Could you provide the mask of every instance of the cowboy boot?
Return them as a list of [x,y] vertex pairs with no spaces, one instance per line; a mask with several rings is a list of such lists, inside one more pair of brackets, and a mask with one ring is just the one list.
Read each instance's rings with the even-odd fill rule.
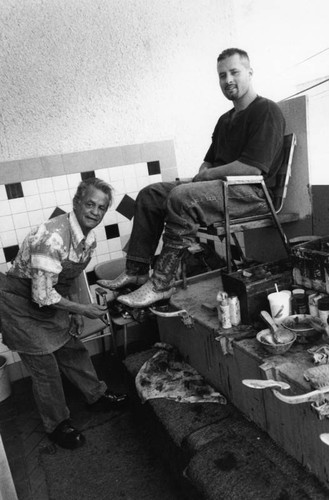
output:
[[134,308],[141,308],[149,306],[158,301],[170,298],[174,291],[175,274],[180,261],[181,256],[185,249],[175,249],[164,246],[163,249],[156,262],[152,277],[142,286],[137,290],[128,294],[119,296],[116,300],[127,306]]
[[144,284],[149,278],[149,265],[147,264],[137,262],[127,259],[126,266],[126,270],[121,273],[118,277],[113,280],[98,280],[96,283],[103,287],[114,291],[120,289],[133,285],[136,286],[140,286]]

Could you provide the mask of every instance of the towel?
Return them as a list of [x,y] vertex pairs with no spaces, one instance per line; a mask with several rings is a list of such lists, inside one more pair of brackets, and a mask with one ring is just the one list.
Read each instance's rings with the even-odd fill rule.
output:
[[163,343],[158,343],[153,346],[159,349],[150,359],[143,364],[136,377],[135,383],[138,394],[142,402],[152,399],[159,398],[164,398],[186,403],[214,403],[227,404],[226,398],[218,392],[213,389],[197,371],[183,360],[176,349],[171,345]]

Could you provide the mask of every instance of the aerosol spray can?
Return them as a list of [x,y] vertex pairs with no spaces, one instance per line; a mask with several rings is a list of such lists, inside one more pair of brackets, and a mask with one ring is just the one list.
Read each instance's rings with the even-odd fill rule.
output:
[[218,308],[218,315],[220,323],[223,329],[227,329],[232,327],[231,321],[230,318],[230,307],[228,299],[228,294],[225,292],[220,291],[217,296]]
[[235,295],[231,295],[228,299],[230,311],[230,316],[231,324],[234,326],[240,325],[241,321],[240,305],[238,297]]

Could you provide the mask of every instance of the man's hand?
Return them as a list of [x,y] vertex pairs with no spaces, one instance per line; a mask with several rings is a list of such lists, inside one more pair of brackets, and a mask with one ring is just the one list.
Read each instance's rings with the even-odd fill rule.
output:
[[83,315],[91,319],[94,319],[101,318],[106,314],[107,310],[107,306],[103,306],[93,303],[89,304],[84,304],[83,307]]
[[207,177],[208,171],[212,164],[208,162],[203,162],[199,169],[199,172],[193,177],[192,182],[196,182],[209,180]]
[[84,324],[84,321],[82,316],[77,314],[71,314],[70,316],[70,320],[69,333],[71,336],[76,337],[76,338],[80,336],[82,332]]

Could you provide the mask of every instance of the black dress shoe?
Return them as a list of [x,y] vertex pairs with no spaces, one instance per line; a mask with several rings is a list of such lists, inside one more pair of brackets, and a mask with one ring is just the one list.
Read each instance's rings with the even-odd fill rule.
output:
[[82,433],[81,433],[76,429],[72,426],[69,420],[64,420],[66,421],[61,422],[52,433],[48,434],[49,439],[55,443],[63,448],[70,449],[75,449],[81,447],[85,442],[85,438]]
[[93,411],[100,412],[104,412],[113,410],[121,408],[127,404],[128,400],[128,396],[125,394],[116,394],[106,389],[106,392],[94,403],[88,405],[88,408]]

